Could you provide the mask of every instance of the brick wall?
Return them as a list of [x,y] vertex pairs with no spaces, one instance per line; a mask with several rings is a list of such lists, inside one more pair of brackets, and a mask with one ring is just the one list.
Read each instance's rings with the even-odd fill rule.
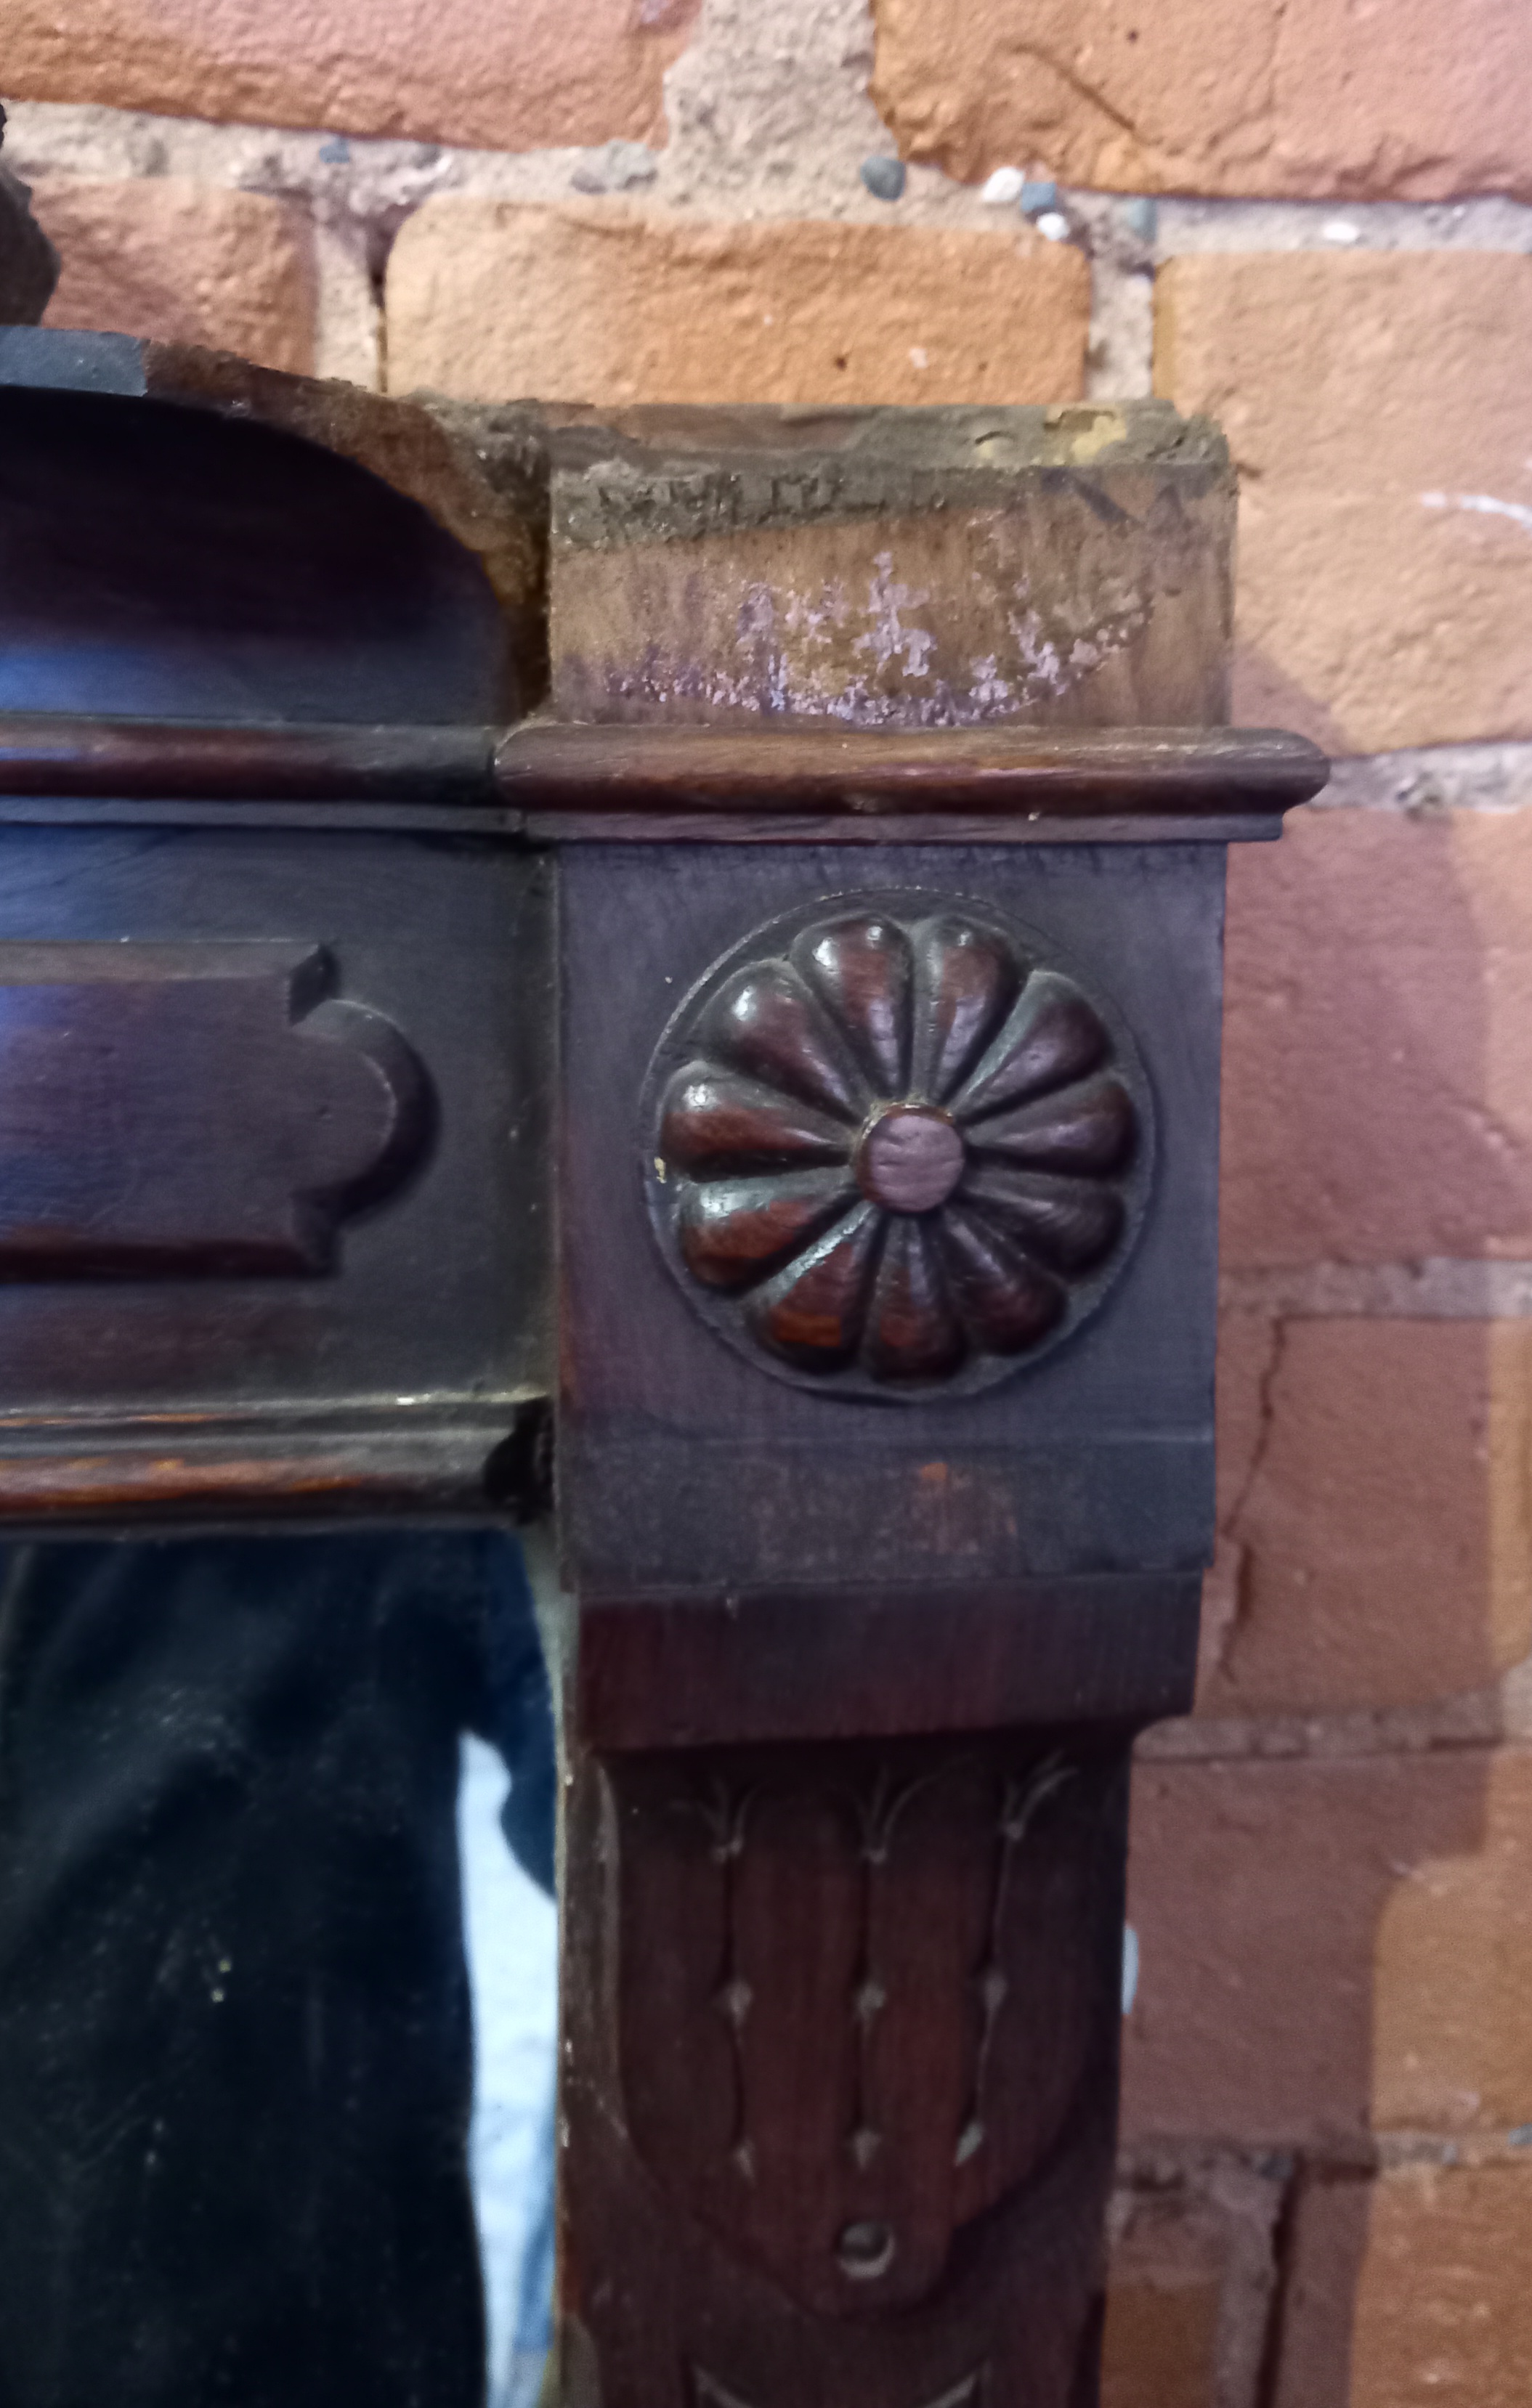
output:
[[[1133,1907],[1144,1968],[1129,2037],[1106,2401],[1118,2408],[1522,2408],[1532,2374],[1532,37],[1516,0],[9,0],[0,79],[12,113],[7,147],[66,258],[54,320],[188,337],[402,392],[421,380],[466,395],[929,401],[1163,393],[1222,419],[1243,472],[1237,712],[1310,731],[1344,758],[1330,796],[1274,847],[1235,855],[1229,924],[1221,1548],[1208,1593],[1200,1713],[1146,1743],[1136,1788]],[[1006,165],[1060,184],[1040,225],[980,192]],[[859,170],[903,155],[903,195],[877,199]]]

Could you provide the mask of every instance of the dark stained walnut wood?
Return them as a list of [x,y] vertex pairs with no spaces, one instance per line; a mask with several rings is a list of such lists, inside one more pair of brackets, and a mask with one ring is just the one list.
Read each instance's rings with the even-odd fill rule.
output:
[[1307,740],[1270,730],[1073,730],[1044,737],[1020,729],[909,731],[687,730],[569,727],[534,720],[508,732],[481,726],[219,724],[0,712],[0,796],[261,801],[401,799],[459,804],[502,797],[538,812],[615,819],[683,812],[729,820],[818,810],[863,818],[918,814],[1178,817],[1265,818],[1309,796],[1324,781],[1324,759]]
[[322,948],[276,944],[0,943],[0,1279],[313,1274],[332,1269],[340,1222],[389,1196],[420,1162],[431,1137],[436,1104],[423,1068],[399,1033],[383,1015],[332,996],[333,969]]
[[[0,963],[32,982],[0,987],[7,1036],[0,1058],[10,1108],[0,1120],[0,1217],[26,1215],[0,1276],[0,1513],[37,1526],[127,1517],[495,1510],[491,1464],[529,1404],[550,1394],[548,1146],[552,882],[546,862],[468,839],[288,829],[270,837],[241,828],[9,827],[0,837]],[[22,1111],[39,1143],[22,1158]]]
[[719,1334],[779,1372],[804,1376],[828,1395],[906,1397],[960,1380],[965,1392],[1004,1375],[1017,1360],[1067,1336],[1104,1297],[1147,1207],[1152,1168],[1153,1103],[1121,1014],[1042,958],[1027,933],[929,895],[889,898],[827,916],[813,911],[752,933],[707,974],[664,1033],[652,1069],[646,1163],[651,1215],[672,1261]]
[[1120,2004],[1125,1759],[1121,1746],[1019,1731],[998,1737],[639,1756],[586,1764],[571,1839],[603,1837],[574,1916],[601,1977],[571,2001],[567,2258],[585,2343],[599,2358],[604,2408],[715,2398],[776,2408],[929,2408],[937,2401],[1070,2402],[1087,2398],[1102,2280],[1097,2190],[1107,2170]]
[[1093,816],[1126,811],[1139,817],[1270,815],[1308,797],[1325,782],[1325,758],[1305,739],[1277,731],[1145,725],[1037,730],[1023,724],[895,729],[782,722],[721,729],[630,725],[579,726],[532,720],[503,738],[496,758],[496,782],[506,798],[554,803],[580,814],[633,812],[800,816],[817,809],[874,820],[919,814]]
[[605,1752],[701,1746],[721,1742],[991,1730],[1016,1725],[1125,1727],[1190,1709],[1195,1663],[1200,1578],[1084,1575],[972,1588],[953,1581],[940,1591],[891,1582],[878,1589],[848,1578],[830,1599],[811,1591],[744,1590],[721,1614],[693,1594],[593,1597],[585,1601],[570,1718],[582,1744]]
[[382,1411],[355,1407],[229,1415],[188,1406],[161,1415],[120,1413],[103,1426],[79,1414],[0,1415],[0,1519],[8,1530],[165,1528],[250,1519],[339,1522],[441,1513],[529,1521],[549,1509],[549,1428],[544,1398],[480,1407],[395,1404]]
[[270,726],[85,718],[74,715],[0,713],[0,793],[42,796],[277,802],[394,800],[483,801],[488,796],[496,730],[472,726]]

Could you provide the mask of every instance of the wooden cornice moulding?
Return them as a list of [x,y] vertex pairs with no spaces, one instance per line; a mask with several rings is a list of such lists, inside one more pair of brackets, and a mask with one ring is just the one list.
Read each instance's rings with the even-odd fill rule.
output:
[[271,726],[15,713],[0,715],[0,796],[35,799],[240,802],[411,801],[423,807],[502,803],[542,823],[552,839],[596,818],[785,819],[812,814],[900,822],[908,817],[1077,820],[1097,817],[1266,819],[1317,793],[1329,774],[1325,756],[1305,738],[1272,730],[1109,727],[1042,731],[1019,725],[887,730],[810,722],[761,728],[564,724],[541,717],[512,726]]
[[1041,731],[1016,724],[885,730],[802,720],[771,727],[583,726],[534,721],[508,732],[496,752],[495,780],[500,795],[548,810],[780,814],[815,810],[896,820],[908,814],[1079,817],[1099,814],[1271,814],[1309,797],[1324,784],[1329,767],[1320,750],[1301,738],[1268,730],[1112,727]]

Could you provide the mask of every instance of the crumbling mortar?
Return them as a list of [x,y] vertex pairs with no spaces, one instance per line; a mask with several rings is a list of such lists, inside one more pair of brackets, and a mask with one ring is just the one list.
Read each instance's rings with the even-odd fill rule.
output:
[[1532,1259],[1441,1256],[1382,1264],[1357,1264],[1324,1260],[1304,1264],[1225,1271],[1219,1278],[1219,1300],[1222,1311],[1276,1315],[1288,1320],[1357,1318],[1489,1322],[1532,1319]]
[[[14,107],[11,157],[22,175],[126,178],[180,175],[290,201],[311,211],[321,244],[319,369],[381,387],[384,372],[378,294],[388,251],[400,224],[426,199],[448,193],[547,204],[581,194],[641,193],[664,207],[708,219],[802,218],[974,227],[1027,245],[1043,238],[936,167],[915,162],[897,203],[879,202],[861,185],[857,167],[868,150],[894,147],[868,95],[874,28],[863,0],[790,0],[767,22],[744,0],[706,0],[693,39],[666,77],[671,141],[659,150],[626,142],[506,152],[442,143],[199,121],[69,103],[24,102]],[[1152,237],[1135,222],[1135,196],[1062,185],[1056,210],[1092,268],[1086,390],[1089,398],[1134,398],[1152,389],[1152,280],[1158,264],[1196,251],[1450,247],[1532,251],[1532,207],[1496,196],[1453,203],[1428,202],[1324,202],[1161,198]]]
[[1500,1684],[1415,1706],[1346,1710],[1307,1714],[1256,1713],[1246,1717],[1196,1714],[1155,1725],[1136,1743],[1135,1759],[1147,1762],[1242,1762],[1306,1759],[1335,1762],[1377,1756],[1532,1751],[1532,1734],[1509,1724]]
[[1295,2275],[1298,2220],[1304,2196],[1310,2179],[1307,2168],[1299,2162],[1284,2186],[1271,2233],[1273,2273],[1255,2384],[1253,2408],[1277,2408],[1281,2387],[1281,2363],[1289,2319],[1288,2312]]

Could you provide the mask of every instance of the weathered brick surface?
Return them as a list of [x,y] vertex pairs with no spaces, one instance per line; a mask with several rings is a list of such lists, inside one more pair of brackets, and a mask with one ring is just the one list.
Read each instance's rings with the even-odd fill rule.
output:
[[179,340],[238,352],[263,366],[307,373],[314,366],[316,294],[311,226],[301,209],[272,198],[167,178],[118,182],[40,179],[34,190],[34,209],[62,256],[62,274],[44,322]]
[[1527,1466],[1532,1457],[1532,1324],[1359,1318],[1271,1322],[1255,1314],[1226,1315],[1220,1369],[1220,1474],[1223,1557],[1210,1591],[1199,1707],[1217,1715],[1415,1705],[1485,1687],[1525,1656],[1532,1641],[1532,1536],[1528,1524]]
[[390,263],[387,290],[388,367],[394,391],[425,385],[470,399],[526,394],[608,406],[636,401],[820,403],[1068,400],[1080,393],[1090,307],[1088,265],[1074,250],[1012,232],[991,234],[818,222],[707,222],[615,204],[545,208],[448,198],[426,205],[403,227]]
[[1282,2186],[1234,2162],[1163,2170],[1158,2179],[1121,2188],[1111,2204],[1108,2304],[1104,2343],[1101,2408],[1255,2408],[1274,2283],[1273,2229]]
[[1526,2271],[1532,2253],[1532,2164],[1504,2162],[1463,2167],[1412,2167],[1388,2172],[1372,2183],[1318,2184],[1307,2191],[1299,2210],[1276,2408],[1525,2408],[1532,2375],[1532,2288]]
[[1453,11],[1424,0],[1348,8],[1336,0],[968,0],[957,42],[950,0],[874,0],[878,36],[873,94],[905,150],[971,179],[1006,161],[1035,162],[1074,182],[1120,189],[1253,195],[1394,195],[1419,199],[1493,190],[1532,193],[1532,50],[1520,0],[1468,0]]
[[1518,2128],[1532,2117],[1532,1756],[1507,1749],[1484,1759],[1481,1828],[1469,1848],[1444,1848],[1416,1862],[1387,1901],[1378,1932],[1374,2046],[1373,2113],[1380,2128]]
[[1171,261],[1156,283],[1156,387],[1183,408],[1207,410],[1224,425],[1242,476],[1236,719],[1297,726],[1340,752],[1532,733],[1532,621],[1523,608],[1532,530],[1532,462],[1525,436],[1525,366],[1532,342],[1532,256],[1512,252],[1421,251],[1210,255]]
[[1532,2121],[1532,2023],[1525,2010],[1532,1971],[1532,1757],[1517,1751],[1457,1751],[1418,1756],[1140,1764],[1135,1776],[1130,1913],[1142,1945],[1139,1999],[1125,2028],[1124,2121],[1127,2137],[1218,2135],[1244,2143],[1337,2146],[1372,2128],[1502,2128]]
[[663,136],[662,72],[687,38],[694,0],[518,0],[513,8],[490,0],[406,0],[383,7],[374,0],[329,0],[321,7],[297,0],[7,0],[1,70],[7,97],[93,102],[175,114],[513,148]]
[[1308,1261],[1399,1262],[1432,1256],[1532,1255],[1532,814],[1463,812],[1411,819],[1380,812],[1322,810],[1294,814],[1280,845],[1236,848],[1230,865],[1221,1179],[1223,1262],[1231,1268]]

